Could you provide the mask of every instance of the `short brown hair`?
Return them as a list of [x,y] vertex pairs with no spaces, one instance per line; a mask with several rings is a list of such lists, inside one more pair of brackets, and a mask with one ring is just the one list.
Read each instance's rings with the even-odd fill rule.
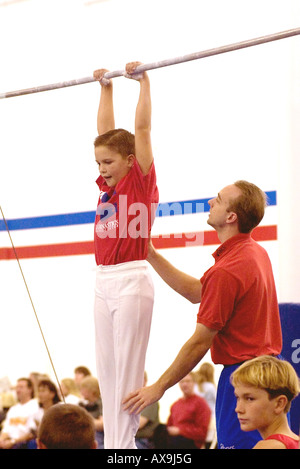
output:
[[31,396],[32,400],[34,397],[34,388],[32,380],[26,377],[21,377],[23,378],[20,378],[16,381],[18,382],[22,381],[26,382],[28,389],[32,390],[31,391]]
[[236,198],[232,200],[227,210],[235,212],[238,218],[238,225],[240,233],[250,233],[260,222],[264,216],[266,204],[267,203],[266,194],[254,184],[241,180],[234,182],[234,184],[241,190],[242,194]]
[[93,418],[87,411],[78,405],[66,404],[61,404],[59,403],[52,406],[45,412],[38,430],[38,439],[44,444],[47,449],[92,449],[95,441],[95,427]]
[[132,154],[135,155],[135,136],[131,133],[123,129],[113,129],[101,135],[97,136],[94,142],[94,146],[95,148],[99,146],[105,146],[120,153],[124,158]]

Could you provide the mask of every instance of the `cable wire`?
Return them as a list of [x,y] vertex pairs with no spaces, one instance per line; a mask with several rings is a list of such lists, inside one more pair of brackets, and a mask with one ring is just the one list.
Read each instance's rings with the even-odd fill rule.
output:
[[26,279],[24,275],[23,270],[12,239],[8,225],[1,206],[0,205],[0,209],[2,216],[12,247],[13,251],[19,267],[28,295],[33,309],[38,326],[48,355],[59,389],[64,402],[65,402],[64,394],[63,393],[61,387],[51,355],[40,323],[31,295],[29,289]]

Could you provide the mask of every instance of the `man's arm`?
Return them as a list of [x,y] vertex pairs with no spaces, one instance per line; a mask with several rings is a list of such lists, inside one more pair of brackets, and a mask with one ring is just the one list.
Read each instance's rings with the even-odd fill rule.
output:
[[200,280],[189,275],[177,269],[168,261],[154,248],[152,243],[150,241],[149,245],[148,254],[147,260],[162,279],[175,291],[181,295],[194,304],[201,302],[201,292],[202,286]]
[[140,91],[138,103],[136,108],[135,121],[135,155],[143,174],[147,175],[150,169],[153,161],[153,157],[151,139],[151,117],[152,109],[151,104],[150,81],[147,73],[138,74],[134,75],[134,71],[139,64],[140,66],[140,62],[132,62],[126,65],[126,69],[127,77],[137,79],[140,83]]
[[113,102],[113,88],[112,79],[108,80],[102,77],[108,70],[102,69],[94,71],[93,77],[100,81],[101,87],[101,93],[98,111],[97,118],[97,129],[99,136],[111,130],[115,129],[115,124]]
[[203,325],[198,323],[194,333],[188,341],[184,345],[172,364],[154,384],[148,387],[141,388],[131,393],[123,400],[124,410],[129,410],[130,413],[139,413],[146,407],[154,402],[158,401],[162,397],[166,390],[177,383],[192,370],[193,370],[209,349],[214,337],[218,331],[210,329]]

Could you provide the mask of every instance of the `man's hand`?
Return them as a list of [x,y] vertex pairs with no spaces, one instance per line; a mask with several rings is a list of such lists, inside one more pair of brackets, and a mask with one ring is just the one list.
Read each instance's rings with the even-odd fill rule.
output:
[[156,383],[150,386],[141,388],[129,394],[123,401],[123,409],[128,410],[130,414],[137,414],[141,412],[144,408],[157,401],[161,398],[164,393],[158,383]]
[[180,429],[176,426],[167,426],[167,431],[170,436],[176,436],[180,435]]

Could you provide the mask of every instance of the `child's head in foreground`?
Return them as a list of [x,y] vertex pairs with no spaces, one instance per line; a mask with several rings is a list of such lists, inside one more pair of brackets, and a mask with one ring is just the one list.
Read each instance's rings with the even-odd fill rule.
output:
[[95,439],[95,425],[94,420],[90,414],[85,409],[78,405],[68,404],[63,404],[59,403],[52,406],[45,412],[38,430],[37,444],[39,449],[96,449],[97,445]]
[[242,430],[249,431],[261,428],[279,415],[284,415],[290,410],[291,402],[299,393],[299,379],[293,367],[289,362],[270,356],[262,356],[251,360],[247,361],[234,371],[231,377],[231,382],[235,390],[235,394],[237,398],[237,403],[236,410]]

